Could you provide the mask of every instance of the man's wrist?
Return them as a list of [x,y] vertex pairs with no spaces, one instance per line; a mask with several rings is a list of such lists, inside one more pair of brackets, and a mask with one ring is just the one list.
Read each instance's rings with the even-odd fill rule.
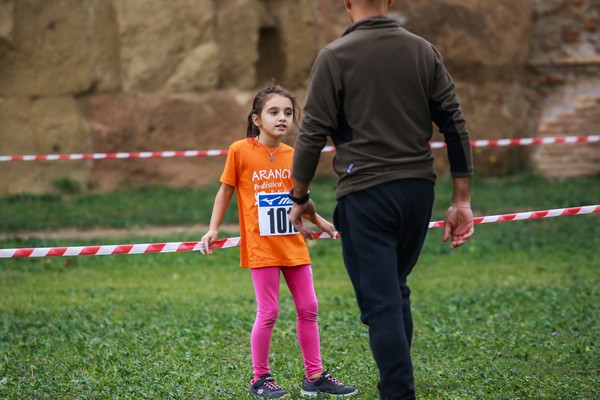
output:
[[292,188],[289,193],[289,198],[295,203],[299,205],[303,205],[303,204],[307,203],[310,198],[310,191],[306,191],[308,192],[304,195],[298,197],[294,196],[294,189]]
[[450,207],[459,208],[470,209],[471,207],[470,203],[451,203]]

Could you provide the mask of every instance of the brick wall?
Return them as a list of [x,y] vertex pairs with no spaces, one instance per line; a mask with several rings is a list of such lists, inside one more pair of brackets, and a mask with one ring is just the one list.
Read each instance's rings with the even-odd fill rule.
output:
[[[600,143],[584,143],[580,144],[560,144],[539,146],[532,154],[532,160],[537,171],[548,177],[563,178],[578,176],[592,176],[600,174]],[[546,116],[540,120],[537,132],[537,137],[575,136],[600,135],[600,95],[593,97],[579,97],[574,100],[572,108],[568,109],[563,108],[569,99],[568,95],[562,98],[563,102],[557,106],[552,104],[547,104]]]
[[[535,23],[534,33],[527,65],[535,76],[534,81],[530,87],[533,91],[533,116],[531,124],[532,135],[537,137],[554,136],[567,136],[600,135],[600,0],[532,0]],[[600,174],[600,143],[587,144],[561,144],[536,146],[531,152],[531,161],[534,169],[545,176],[559,178],[578,176],[591,176]]]

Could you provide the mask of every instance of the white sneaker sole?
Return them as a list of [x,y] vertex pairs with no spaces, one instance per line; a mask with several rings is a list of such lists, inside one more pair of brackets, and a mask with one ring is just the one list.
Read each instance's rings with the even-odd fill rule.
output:
[[[301,390],[300,394],[303,396],[312,397],[317,396],[322,392],[317,391],[309,392],[302,389]],[[323,393],[322,394],[335,397],[350,397],[356,395],[358,392],[358,390],[354,390],[356,391],[346,394],[341,394],[335,395],[331,394]]]

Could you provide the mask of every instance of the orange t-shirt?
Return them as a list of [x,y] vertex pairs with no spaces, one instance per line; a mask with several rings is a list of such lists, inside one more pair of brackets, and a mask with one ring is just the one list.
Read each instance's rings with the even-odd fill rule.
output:
[[296,232],[287,217],[292,203],[287,196],[293,184],[291,173],[293,157],[293,148],[283,143],[273,155],[275,161],[270,161],[271,156],[265,147],[255,139],[243,139],[233,143],[229,148],[226,162],[220,181],[225,184],[236,187],[241,238],[240,243],[240,267],[245,268],[257,268],[271,266],[294,266],[312,263],[303,236]]

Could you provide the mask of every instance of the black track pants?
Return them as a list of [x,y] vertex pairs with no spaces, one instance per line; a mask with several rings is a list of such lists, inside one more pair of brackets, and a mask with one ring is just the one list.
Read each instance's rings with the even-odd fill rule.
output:
[[361,319],[369,328],[370,346],[380,373],[379,391],[383,400],[415,399],[414,378],[410,351],[412,336],[412,320],[410,304],[410,291],[407,285],[407,277],[417,262],[427,233],[434,197],[434,185],[432,181],[417,179],[408,179],[389,182],[339,198],[333,221],[341,235],[344,261],[354,288],[361,315]]

